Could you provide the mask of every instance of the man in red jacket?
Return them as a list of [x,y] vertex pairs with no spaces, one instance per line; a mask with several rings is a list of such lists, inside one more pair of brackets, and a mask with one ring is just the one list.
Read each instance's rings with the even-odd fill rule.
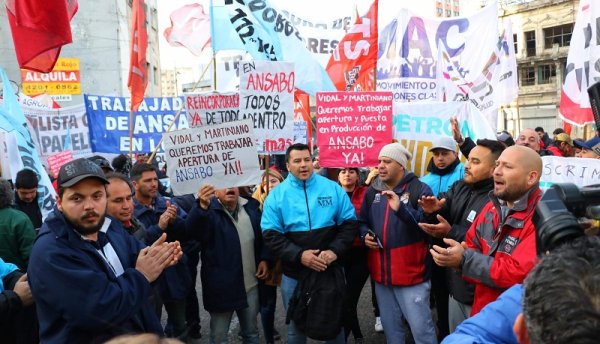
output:
[[535,230],[532,220],[535,208],[541,196],[541,192],[538,185],[542,169],[542,160],[536,152],[524,146],[513,146],[506,149],[499,158],[494,173],[494,189],[490,197],[491,201],[483,209],[467,232],[466,242],[460,243],[451,239],[443,239],[449,248],[443,248],[436,245],[430,250],[435,262],[439,265],[461,270],[463,277],[476,285],[472,315],[476,314],[487,304],[493,301],[505,290],[517,283],[522,283],[525,277],[536,263],[536,241]]

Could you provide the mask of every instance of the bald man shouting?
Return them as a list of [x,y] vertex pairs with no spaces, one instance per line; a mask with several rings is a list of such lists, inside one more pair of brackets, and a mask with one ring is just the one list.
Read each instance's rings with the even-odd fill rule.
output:
[[431,251],[435,263],[444,267],[451,267],[461,271],[464,278],[476,285],[471,316],[477,313],[487,304],[493,301],[505,290],[517,283],[522,283],[525,277],[533,267],[536,261],[536,241],[535,230],[532,220],[535,208],[541,196],[541,192],[538,185],[542,169],[542,160],[535,151],[524,146],[510,146],[498,158],[494,172],[494,189],[490,194],[490,201],[474,220],[466,235],[466,242],[461,243],[445,237],[444,241],[450,247],[444,248],[434,245]]

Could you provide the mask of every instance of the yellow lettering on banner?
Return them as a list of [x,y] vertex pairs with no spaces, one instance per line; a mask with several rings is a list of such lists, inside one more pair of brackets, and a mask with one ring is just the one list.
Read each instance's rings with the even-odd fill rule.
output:
[[[432,155],[430,151],[432,144],[430,141],[420,141],[414,140],[400,139],[399,141],[402,145],[406,147],[409,152],[413,155],[413,159],[407,162],[407,170],[414,172],[419,178],[427,174],[427,167]],[[466,160],[464,156],[460,154],[460,158],[463,164]]]

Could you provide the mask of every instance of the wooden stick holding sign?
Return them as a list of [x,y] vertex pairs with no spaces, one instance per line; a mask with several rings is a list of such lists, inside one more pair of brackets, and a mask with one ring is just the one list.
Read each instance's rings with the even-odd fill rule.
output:
[[[151,155],[148,160],[148,163],[151,164],[157,152],[163,141],[165,136],[163,134],[163,136],[159,142],[154,149]],[[169,133],[173,127],[180,115],[183,110],[183,105],[178,111],[174,117],[173,120],[167,129],[166,133]],[[196,89],[203,78],[208,69],[210,65],[210,63],[209,62],[203,71],[200,77],[195,84],[193,88],[194,89]],[[130,152],[130,157],[131,155],[131,150]],[[131,139],[130,137],[130,141],[131,143]]]

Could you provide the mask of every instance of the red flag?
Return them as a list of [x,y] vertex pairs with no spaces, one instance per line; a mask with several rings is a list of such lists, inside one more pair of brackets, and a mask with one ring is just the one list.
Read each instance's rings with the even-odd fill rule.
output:
[[7,0],[6,6],[17,58],[20,68],[47,73],[51,71],[55,64],[62,46],[72,42],[70,20],[79,8],[76,0]]
[[133,0],[132,9],[132,30],[130,64],[128,86],[131,93],[131,110],[135,112],[143,100],[145,91],[147,84],[147,68],[146,53],[148,42],[147,32],[145,23],[144,0]]
[[331,57],[326,68],[327,72],[338,90],[343,91],[355,90],[368,91],[374,91],[375,89],[373,80],[368,78],[374,76],[373,71],[376,65],[377,57],[377,52],[378,30],[377,24],[378,12],[378,0],[375,0],[366,15],[357,18],[356,22],[340,42]]
[[200,55],[203,50],[210,45],[211,37],[210,18],[208,14],[204,12],[203,5],[194,3],[188,4],[172,12],[170,16],[171,26],[164,31],[164,36],[171,46],[185,46],[193,55]]

